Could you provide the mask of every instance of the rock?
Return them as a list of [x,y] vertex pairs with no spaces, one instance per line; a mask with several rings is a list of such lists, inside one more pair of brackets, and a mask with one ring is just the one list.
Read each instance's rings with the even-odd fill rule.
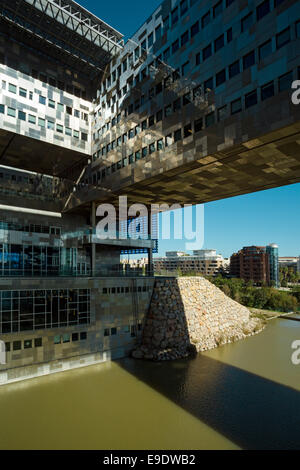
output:
[[157,281],[148,316],[146,319],[143,334],[142,347],[133,352],[132,356],[139,359],[144,358],[155,360],[173,360],[186,357],[200,351],[208,350],[230,342],[237,341],[261,331],[262,323],[257,319],[251,319],[249,310],[226,296],[222,291],[205,279],[200,277],[192,277]]

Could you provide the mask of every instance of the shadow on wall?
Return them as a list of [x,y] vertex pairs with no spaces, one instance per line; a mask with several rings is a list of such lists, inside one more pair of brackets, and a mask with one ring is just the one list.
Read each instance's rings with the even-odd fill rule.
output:
[[235,367],[199,354],[196,358],[170,362],[148,362],[125,359],[118,362],[121,367],[134,376],[212,428],[243,449],[255,449],[260,450],[299,449],[300,441],[299,435],[300,415],[300,393],[293,389]]
[[146,316],[142,336],[142,340],[140,346],[131,354],[135,359],[161,360],[169,360],[183,358],[196,354],[196,347],[191,344],[185,309],[177,279],[169,280],[165,279],[156,281],[149,311]]

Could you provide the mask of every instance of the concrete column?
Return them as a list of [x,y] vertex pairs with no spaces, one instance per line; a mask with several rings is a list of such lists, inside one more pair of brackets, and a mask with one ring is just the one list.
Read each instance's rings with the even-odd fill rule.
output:
[[[91,266],[92,276],[95,276],[96,274],[96,244],[94,243],[92,243],[91,248]],[[93,236],[96,228],[96,205],[94,201],[93,201],[91,205],[91,215],[92,231]]]

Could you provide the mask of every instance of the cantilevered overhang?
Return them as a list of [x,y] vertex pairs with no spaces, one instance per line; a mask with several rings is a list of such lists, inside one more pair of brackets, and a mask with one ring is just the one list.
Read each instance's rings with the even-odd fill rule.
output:
[[123,48],[123,35],[72,0],[1,0],[0,7],[1,31],[8,34],[18,40],[23,40],[28,46],[47,48],[51,54],[61,60],[62,55],[67,64],[79,67],[92,78],[103,71],[108,62]]

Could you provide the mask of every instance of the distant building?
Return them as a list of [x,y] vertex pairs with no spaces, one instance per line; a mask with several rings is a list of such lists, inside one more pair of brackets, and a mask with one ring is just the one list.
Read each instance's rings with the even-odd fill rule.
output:
[[299,257],[279,257],[279,268],[284,268],[286,267],[290,269],[288,270],[293,270],[295,274],[299,270],[298,267]]
[[233,277],[237,277],[245,280],[246,281],[253,281],[254,284],[259,285],[265,284],[279,286],[279,274],[278,251],[278,246],[274,244],[266,246],[255,246],[245,247],[237,253],[233,254],[230,259],[230,275]]
[[167,271],[171,272],[192,273],[202,274],[206,276],[210,275],[214,276],[223,271],[229,268],[229,260],[224,259],[221,255],[217,254],[216,250],[195,250],[192,256],[182,252],[167,252],[165,257],[154,258],[154,269],[156,273],[163,273]]

